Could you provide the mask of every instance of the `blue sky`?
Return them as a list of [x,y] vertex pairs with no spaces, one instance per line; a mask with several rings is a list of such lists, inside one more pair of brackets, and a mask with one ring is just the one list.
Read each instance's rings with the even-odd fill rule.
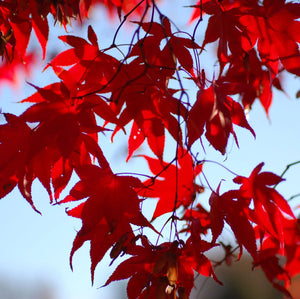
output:
[[[37,287],[49,284],[56,294],[55,299],[80,299],[113,298],[111,294],[112,288],[117,287],[116,283],[109,287],[98,289],[113,271],[108,268],[109,259],[105,259],[96,269],[95,286],[91,289],[89,250],[88,244],[84,245],[74,256],[74,272],[69,269],[69,255],[76,232],[80,227],[80,222],[65,215],[64,207],[50,206],[48,196],[36,181],[33,187],[33,197],[38,208],[44,216],[37,215],[16,190],[0,201],[0,237],[1,241],[0,258],[0,280],[9,281],[16,289],[26,285],[33,285]],[[295,99],[295,95],[300,87],[299,80],[290,75],[285,75],[283,86],[290,98],[280,92],[275,92],[269,120],[258,102],[254,104],[249,116],[249,122],[256,133],[256,140],[247,130],[236,128],[240,146],[239,150],[231,139],[228,148],[229,152],[228,156],[222,156],[209,147],[205,158],[223,163],[230,169],[241,175],[249,175],[253,168],[261,162],[265,162],[264,171],[271,171],[278,174],[282,173],[287,164],[300,160],[300,102]],[[107,145],[104,149],[115,172],[129,171],[133,172],[141,166],[145,167],[145,163],[138,158],[134,159],[127,164],[121,164],[125,154],[126,144],[126,139],[119,133],[114,140],[120,144]],[[7,88],[1,88],[0,93],[0,106],[4,112],[20,113],[23,108],[17,102],[35,91],[27,85],[20,87],[19,91],[13,92]],[[222,178],[227,179],[222,184],[223,192],[234,187],[231,180],[233,176],[220,166],[212,163],[205,163],[204,172],[214,189]],[[286,175],[287,181],[280,184],[277,189],[287,198],[300,192],[299,187],[300,164],[291,168]],[[103,48],[111,42],[111,27],[116,27],[100,11],[100,15],[91,15],[91,24],[94,17],[103,22],[102,26],[95,26],[95,30],[98,36],[100,45]],[[182,5],[182,1],[173,1],[173,5],[166,5],[162,9],[184,28],[188,13],[183,15],[180,11],[180,19],[175,3]],[[49,70],[41,75],[38,69],[29,81],[39,86],[43,86],[56,79]],[[62,50],[66,49],[63,44],[52,39],[49,43]],[[292,207],[300,204],[300,197],[293,200]],[[203,194],[203,201],[209,197],[209,191]],[[82,30],[82,36],[86,36],[86,29]],[[75,33],[75,29],[70,28],[69,31]],[[190,91],[195,94],[195,89]],[[59,34],[65,34],[61,30]]]

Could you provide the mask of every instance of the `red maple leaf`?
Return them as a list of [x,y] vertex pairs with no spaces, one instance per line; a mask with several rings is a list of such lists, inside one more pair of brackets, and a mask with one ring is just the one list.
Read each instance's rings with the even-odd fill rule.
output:
[[221,84],[219,86],[217,82],[206,89],[200,89],[197,94],[197,99],[188,114],[187,126],[188,132],[188,143],[190,147],[197,139],[201,137],[204,132],[204,127],[206,131],[205,135],[207,139],[213,146],[217,150],[224,154],[226,149],[227,144],[230,133],[232,133],[237,143],[237,139],[233,127],[233,123],[247,129],[255,136],[255,133],[246,120],[245,114],[241,105],[228,96],[226,94],[226,87]]
[[140,211],[140,200],[134,188],[142,188],[143,184],[136,178],[129,176],[118,176],[112,173],[107,163],[106,167],[102,168],[92,165],[85,165],[77,168],[76,170],[80,180],[71,190],[69,195],[63,200],[59,204],[66,203],[86,199],[76,207],[68,211],[69,215],[82,219],[82,226],[74,241],[70,257],[71,266],[74,252],[78,249],[87,241],[91,241],[91,249],[90,251],[92,264],[91,267],[93,281],[95,268],[109,248],[111,247],[126,235],[126,239],[130,240],[135,237],[132,230],[131,225],[132,224],[142,227],[147,226],[153,228]]
[[244,246],[254,259],[256,258],[257,252],[255,233],[252,224],[249,219],[247,212],[248,203],[239,197],[239,193],[235,190],[229,191],[221,195],[218,194],[219,190],[212,193],[209,201],[211,208],[210,216],[211,218],[211,227],[213,236],[212,240],[213,244],[221,233],[224,227],[224,220],[230,226],[236,238],[240,248],[240,253],[239,258],[242,254],[243,246]]
[[194,201],[196,194],[204,191],[203,187],[195,183],[196,176],[199,175],[202,170],[202,164],[195,166],[189,152],[180,148],[178,155],[178,168],[176,165],[164,162],[163,163],[159,160],[146,156],[144,156],[148,163],[150,170],[157,177],[153,183],[153,179],[147,179],[144,183],[147,189],[141,191],[142,196],[153,198],[159,198],[153,216],[154,219],[166,213],[171,212],[181,206],[187,207]]
[[[178,100],[170,95],[168,90],[166,91],[161,90],[156,92],[153,86],[154,91],[150,89],[146,92],[139,92],[139,89],[132,89],[125,92],[123,96],[126,97],[126,107],[122,112],[119,118],[121,126],[124,126],[134,118],[134,122],[132,127],[128,145],[129,149],[127,160],[129,160],[133,153],[143,142],[147,138],[148,145],[155,155],[161,160],[163,159],[163,155],[165,143],[165,127],[173,137],[180,145],[182,142],[181,130],[177,120],[172,114],[177,112],[179,106],[182,115],[184,115],[185,108]],[[119,125],[115,130],[114,134],[120,129]]]
[[238,176],[234,179],[235,183],[241,184],[239,191],[239,196],[249,202],[253,199],[254,209],[250,214],[254,216],[252,220],[256,223],[264,230],[270,234],[282,244],[284,242],[282,218],[285,214],[295,219],[295,217],[288,203],[275,189],[270,187],[277,184],[283,180],[282,178],[270,172],[260,172],[264,164],[265,163],[261,163],[253,170],[249,178]]
[[[107,89],[108,84],[116,74],[120,64],[118,60],[100,50],[98,45],[97,36],[90,25],[88,28],[88,36],[89,42],[82,38],[70,35],[62,36],[59,37],[61,40],[71,46],[72,48],[62,52],[55,57],[48,65],[47,67],[51,66],[55,72],[62,67],[68,67],[68,76],[71,77],[80,89],[78,96],[95,94],[99,91],[106,93],[117,87],[111,84],[109,86],[112,89]],[[89,84],[83,84],[85,82]]]

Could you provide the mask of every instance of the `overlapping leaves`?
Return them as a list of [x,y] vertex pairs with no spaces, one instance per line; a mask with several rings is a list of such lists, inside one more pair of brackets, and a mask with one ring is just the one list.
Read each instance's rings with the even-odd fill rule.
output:
[[[35,209],[30,187],[37,178],[47,191],[51,200],[57,200],[75,171],[79,180],[60,204],[69,205],[68,215],[81,219],[82,225],[75,238],[70,258],[71,266],[74,253],[86,242],[90,242],[92,280],[97,265],[109,250],[112,261],[125,254],[130,257],[121,263],[106,283],[129,278],[127,290],[128,298],[188,298],[193,287],[194,273],[213,278],[220,283],[214,272],[214,266],[204,253],[220,244],[225,248],[226,258],[231,256],[231,245],[225,246],[219,239],[226,224],[230,227],[237,241],[241,256],[244,248],[251,254],[254,266],[260,266],[273,286],[288,296],[289,277],[299,273],[299,223],[286,200],[274,187],[283,179],[270,172],[261,172],[263,164],[259,164],[248,177],[238,176],[233,180],[241,187],[221,193],[222,184],[209,197],[210,210],[197,201],[204,189],[195,179],[201,174],[212,190],[202,169],[203,163],[198,160],[201,153],[192,151],[203,137],[218,151],[225,154],[230,135],[238,142],[234,129],[236,125],[246,129],[256,136],[246,119],[244,109],[250,109],[257,97],[268,114],[272,98],[272,87],[283,90],[278,76],[284,69],[299,76],[299,4],[283,1],[232,1],[202,0],[195,8],[209,15],[208,25],[201,48],[195,41],[197,30],[191,35],[178,31],[169,19],[161,14],[155,2],[151,2],[153,15],[148,20],[149,1],[51,1],[19,0],[2,2],[0,9],[0,55],[9,61],[18,57],[24,62],[31,31],[34,30],[45,56],[48,37],[48,14],[55,15],[56,21],[66,26],[72,18],[86,16],[91,5],[102,2],[111,10],[130,15],[137,12],[141,17],[133,23],[136,29],[127,52],[116,44],[117,34],[113,37],[113,45],[105,50],[99,48],[97,36],[90,25],[88,29],[88,40],[72,35],[61,36],[60,40],[68,45],[69,49],[57,55],[45,68],[51,67],[60,81],[41,88],[34,86],[36,93],[22,101],[33,105],[18,117],[5,112],[5,121],[0,126],[0,197],[2,198],[17,186],[30,205]],[[143,183],[132,175],[117,175],[111,169],[98,142],[98,133],[108,133],[112,127],[112,138],[117,143],[118,134],[129,129],[127,162],[146,139],[151,152],[157,157],[144,156],[153,175]],[[176,241],[170,237],[168,241],[162,243],[163,231],[159,233],[142,214],[141,201],[158,199],[152,219],[171,213],[163,228],[170,224]],[[217,41],[217,55],[220,68],[215,80],[205,79],[205,71],[200,68],[200,59],[206,45]],[[164,161],[168,133],[175,142],[174,157],[169,163]],[[190,99],[183,83],[186,75],[198,90],[196,100]],[[152,245],[143,232],[149,228],[157,233],[157,245]],[[186,226],[180,231],[177,226],[182,220]],[[121,54],[121,58],[112,54],[117,49]],[[154,12],[159,13],[159,18],[154,19]],[[176,90],[171,84],[178,83]],[[286,258],[283,265],[280,257]]]
[[[204,276],[212,276],[218,283],[222,283],[217,278],[213,270],[211,262],[203,253],[214,246],[202,240],[200,240],[200,236],[198,242],[194,244],[192,239],[187,241],[187,243],[175,241],[173,243],[167,242],[155,247],[144,237],[142,239],[142,245],[137,245],[127,252],[133,256],[128,259],[119,265],[111,277],[107,280],[106,285],[116,280],[130,278],[127,289],[128,299],[140,298],[187,298],[193,288],[194,272],[195,271]],[[176,288],[178,291],[178,297],[176,295]]]
[[190,147],[196,140],[200,138],[206,129],[205,135],[207,139],[214,148],[223,154],[225,153],[229,135],[232,134],[237,142],[237,138],[233,129],[233,124],[240,126],[247,129],[255,136],[255,133],[246,120],[245,114],[241,105],[230,97],[226,95],[226,89],[220,84],[218,82],[206,89],[201,88],[197,94],[197,99],[195,103],[188,113],[187,130],[188,128],[188,143]]
[[1,1],[0,10],[0,56],[5,62],[6,67],[10,70],[10,62],[21,64],[27,62],[29,54],[27,50],[32,31],[34,32],[42,49],[43,57],[45,60],[49,33],[48,14],[53,16],[55,24],[58,22],[60,26],[63,25],[66,30],[67,25],[71,25],[72,21],[77,20],[81,21],[86,18],[91,7],[97,4],[101,4],[107,7],[111,15],[118,13],[121,18],[121,13],[129,13],[134,7],[138,8],[132,11],[139,15],[145,7],[145,4],[139,3],[139,1],[117,0],[119,1],[112,0],[108,1],[98,0],[10,0]]
[[[234,1],[225,1],[207,0],[197,4],[191,21],[195,19],[196,14],[201,10],[202,14],[206,13],[210,15],[208,25],[203,43],[203,47],[209,43],[218,42],[218,59],[220,66],[221,73],[229,62],[233,68],[236,76],[243,75],[246,71],[250,76],[246,82],[253,79],[253,87],[259,83],[260,89],[256,89],[256,93],[252,92],[250,86],[240,91],[243,98],[243,104],[250,108],[255,98],[259,98],[267,113],[271,102],[271,91],[272,85],[279,89],[278,74],[284,69],[294,74],[299,75],[299,61],[300,57],[299,46],[299,4],[282,0],[270,1],[246,1],[242,0]],[[253,50],[257,52],[260,59],[255,61],[253,66],[247,61],[250,56],[254,57]],[[225,74],[225,78],[228,74],[232,79],[232,70]],[[238,61],[243,61],[243,67]],[[236,61],[233,63],[232,57]]]
[[[85,241],[91,241],[91,248],[90,252],[92,264],[91,267],[93,280],[94,273],[96,266],[102,259],[107,250],[117,243],[124,247],[126,242],[134,239],[134,234],[130,224],[142,227],[147,226],[152,227],[140,210],[140,200],[134,188],[141,188],[143,185],[138,179],[130,176],[118,176],[113,173],[107,163],[102,163],[104,167],[101,168],[94,165],[85,165],[77,168],[77,173],[80,180],[72,189],[67,197],[59,203],[66,203],[83,200],[78,206],[68,211],[69,215],[82,219],[82,226],[74,241],[70,259],[72,265],[72,257],[75,251],[81,247]],[[115,251],[117,256],[112,255],[115,259],[120,252]]]

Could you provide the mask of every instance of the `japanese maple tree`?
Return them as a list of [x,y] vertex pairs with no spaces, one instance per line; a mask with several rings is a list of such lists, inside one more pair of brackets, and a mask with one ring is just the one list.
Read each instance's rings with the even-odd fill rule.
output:
[[[104,284],[128,278],[127,298],[186,299],[190,297],[196,274],[212,278],[217,284],[223,284],[215,273],[215,268],[231,259],[236,251],[239,260],[246,250],[252,259],[253,267],[260,267],[272,285],[288,298],[292,297],[289,291],[291,278],[300,273],[300,222],[290,204],[275,187],[284,180],[282,176],[263,169],[264,163],[253,165],[253,172],[233,175],[234,188],[221,192],[223,178],[216,189],[212,188],[204,172],[205,165],[211,163],[207,151],[209,146],[222,155],[231,156],[227,145],[231,139],[239,147],[238,127],[252,140],[256,133],[248,122],[247,115],[255,101],[259,100],[268,118],[274,89],[284,91],[281,74],[288,73],[300,77],[300,3],[286,0],[210,0],[190,1],[185,9],[191,14],[185,32],[159,6],[165,1],[145,0],[136,1],[118,0],[1,0],[0,5],[0,55],[2,59],[0,80],[15,80],[20,69],[28,71],[41,59],[45,71],[52,69],[58,81],[42,87],[31,84],[35,92],[20,102],[31,106],[18,116],[11,111],[2,112],[5,120],[0,126],[0,194],[2,199],[16,187],[37,213],[36,200],[32,195],[32,183],[38,180],[49,195],[50,203],[67,207],[67,215],[80,219],[82,225],[75,238],[70,255],[71,268],[74,254],[86,242],[90,242],[91,278],[95,282],[95,269],[109,251],[111,264],[121,256],[126,256]],[[111,46],[101,48],[101,35],[88,25],[87,38],[66,34],[58,38],[66,48],[48,61],[46,57],[53,20],[67,30],[72,23],[90,22],[87,18],[96,5],[101,5],[118,25],[111,35]],[[123,163],[135,158],[145,161],[149,168],[141,167],[138,173],[122,173],[111,167],[111,162],[105,154],[105,139],[118,148],[120,135],[127,137],[128,151]],[[210,43],[215,43],[217,65],[213,74],[209,73],[209,60],[203,58]],[[224,248],[224,259],[218,262],[211,260],[207,252],[216,247]],[[224,245],[224,226],[229,227],[237,243]],[[32,34],[36,35],[42,54],[32,51],[28,45]],[[151,217],[143,208],[144,203],[154,202],[154,197],[157,201]],[[120,33],[128,25],[128,44],[118,42]],[[66,197],[62,195],[74,175],[78,178]],[[163,226],[156,220],[162,218]]]

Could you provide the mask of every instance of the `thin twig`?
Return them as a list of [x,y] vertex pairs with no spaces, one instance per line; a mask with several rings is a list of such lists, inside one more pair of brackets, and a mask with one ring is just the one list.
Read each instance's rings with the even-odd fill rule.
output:
[[[285,169],[280,176],[282,179],[283,177],[290,168],[291,167],[296,165],[300,163],[300,159],[299,161],[294,162],[287,165]],[[276,188],[279,183],[278,183],[274,186],[274,190]]]

